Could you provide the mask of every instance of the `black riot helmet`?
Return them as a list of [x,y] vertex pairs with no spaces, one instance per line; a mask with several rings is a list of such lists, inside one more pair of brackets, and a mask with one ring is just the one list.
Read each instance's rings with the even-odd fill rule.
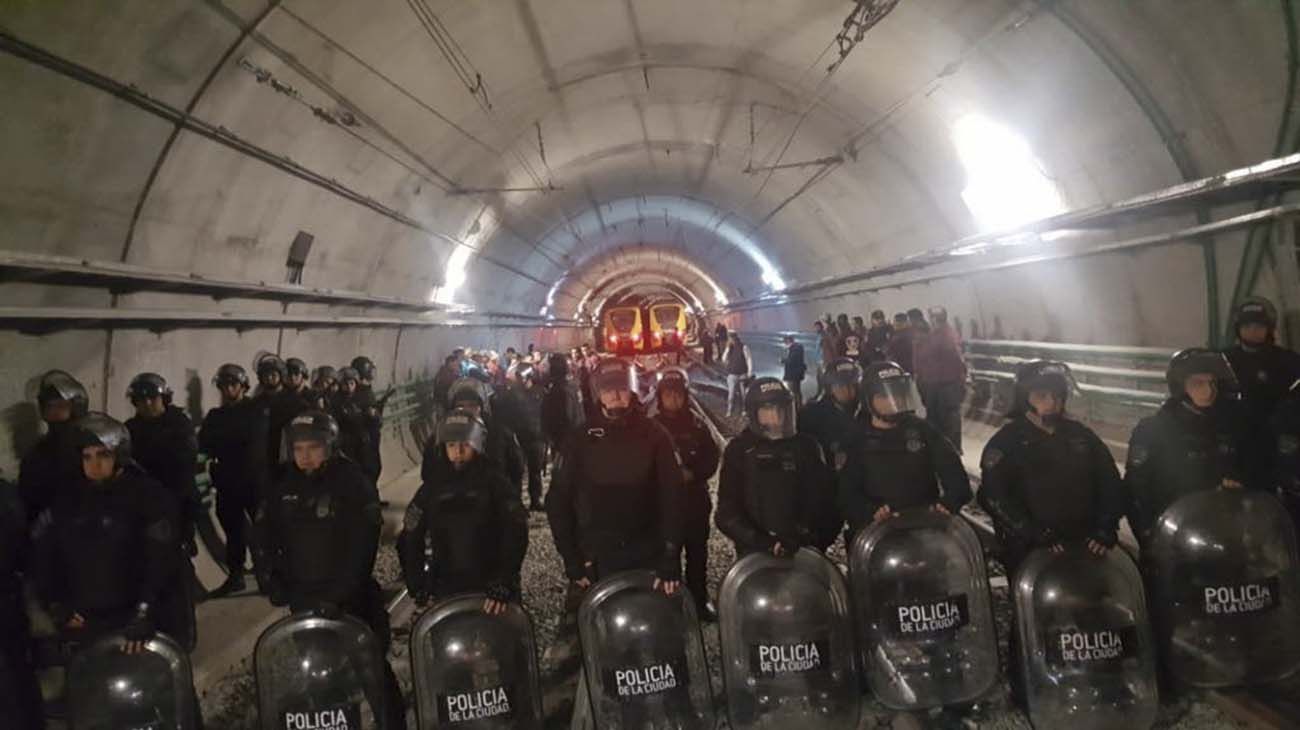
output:
[[1078,386],[1068,365],[1064,362],[1049,360],[1033,360],[1021,364],[1017,367],[1015,378],[1015,401],[1009,417],[1020,416],[1030,411],[1029,396],[1033,390],[1047,390],[1057,394],[1063,408],[1071,395],[1079,392]]
[[[921,399],[912,376],[897,363],[890,361],[882,361],[869,364],[863,373],[862,402],[872,415],[886,422],[895,423],[901,420],[906,414],[913,413],[920,407]],[[877,399],[884,399],[878,405]]]
[[119,468],[125,466],[131,459],[131,441],[130,432],[123,423],[101,412],[89,412],[75,422],[76,446],[79,450],[89,447],[100,446],[112,452]]
[[52,401],[63,400],[71,403],[71,418],[75,420],[87,414],[88,410],[88,394],[84,386],[67,372],[60,370],[49,370],[40,379],[37,391],[37,401],[43,412],[46,405]]
[[481,419],[464,409],[458,409],[444,417],[437,427],[436,442],[440,445],[455,442],[467,442],[479,454],[483,454],[485,450],[486,436],[486,427]]
[[212,380],[214,386],[220,388],[227,385],[241,385],[245,388],[248,388],[250,384],[248,376],[245,370],[242,366],[232,363],[227,363],[220,366]]
[[361,382],[361,377],[357,370],[349,366],[341,367],[337,372],[337,381],[340,385],[348,381],[351,381],[359,383]]
[[373,361],[369,358],[365,356],[358,356],[352,359],[350,364],[360,375],[363,382],[371,382],[375,379],[376,371],[376,367]]
[[305,379],[309,376],[310,371],[304,360],[294,357],[286,359],[286,375],[297,375]]
[[130,381],[126,395],[129,401],[133,403],[152,397],[161,397],[164,403],[170,405],[172,401],[173,391],[161,375],[150,372],[145,372],[137,375]]
[[448,408],[459,408],[458,404],[470,402],[479,404],[481,413],[485,418],[489,414],[494,393],[493,388],[487,383],[474,377],[465,376],[454,381],[448,390],[447,403]]
[[294,417],[284,428],[283,436],[286,448],[291,457],[294,444],[307,441],[320,442],[325,446],[328,458],[333,456],[339,437],[339,428],[335,420],[327,413],[317,410],[308,410]]
[[1238,389],[1236,377],[1226,357],[1221,353],[1204,348],[1188,348],[1179,351],[1172,356],[1166,371],[1166,378],[1170,396],[1174,398],[1186,398],[1186,379],[1196,374],[1206,374],[1214,377],[1220,392],[1236,392]]
[[[745,396],[745,412],[748,420],[747,428],[756,435],[771,440],[778,440],[792,437],[796,432],[794,397],[782,380],[772,377],[759,377],[749,387]],[[760,419],[760,411],[770,407],[779,408],[781,415],[781,424],[764,425]]]
[[625,415],[629,409],[621,406],[610,408],[605,406],[600,397],[603,392],[614,390],[627,390],[635,399],[639,392],[638,372],[633,364],[620,358],[601,360],[591,374],[591,388],[605,416],[611,419],[618,419]]
[[1242,326],[1248,324],[1262,324],[1268,329],[1269,339],[1273,337],[1277,324],[1277,311],[1271,301],[1262,297],[1251,297],[1244,300],[1237,308],[1234,314],[1234,332],[1239,331]]
[[312,380],[313,384],[319,386],[323,383],[327,382],[337,383],[338,379],[338,373],[334,367],[326,365],[318,367],[314,372]]
[[678,392],[684,399],[689,399],[689,391],[690,379],[686,370],[680,367],[674,366],[659,371],[655,393],[661,411],[663,411],[661,399],[662,394],[667,391]]
[[265,382],[272,372],[278,373],[282,384],[287,380],[287,365],[279,356],[272,354],[266,354],[259,358],[256,363],[256,374],[260,382]]
[[852,386],[855,390],[855,399],[859,393],[863,375],[863,370],[856,360],[848,357],[837,357],[828,362],[820,375],[822,389],[829,396],[832,387],[838,385]]

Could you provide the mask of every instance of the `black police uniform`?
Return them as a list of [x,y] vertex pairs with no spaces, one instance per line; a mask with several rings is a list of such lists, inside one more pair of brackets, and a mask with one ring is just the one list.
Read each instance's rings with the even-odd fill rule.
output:
[[621,418],[611,419],[602,414],[567,437],[545,505],[556,545],[563,561],[567,577],[574,580],[585,577],[597,579],[628,569],[652,569],[662,578],[674,580],[680,575],[680,552],[683,532],[681,468],[670,436],[635,405]]
[[859,407],[856,399],[845,406],[838,404],[830,392],[830,388],[827,384],[819,397],[800,411],[797,422],[799,432],[812,437],[821,448],[826,460],[833,466],[837,460],[837,456],[843,452],[844,443],[858,429],[857,420]]
[[1271,438],[1275,451],[1273,484],[1277,487],[1279,495],[1300,529],[1300,385],[1296,385],[1279,405],[1274,414],[1271,424]]
[[542,502],[542,477],[545,447],[541,426],[542,390],[537,384],[530,388],[520,384],[513,384],[496,395],[493,404],[493,412],[497,422],[505,425],[515,436],[527,474],[527,488],[531,505],[535,509],[540,509]]
[[704,422],[686,406],[678,411],[670,413],[661,408],[654,418],[671,436],[683,467],[691,473],[692,480],[686,484],[682,498],[685,563],[685,583],[698,603],[707,602],[707,567],[710,520],[713,507],[708,484],[719,466],[720,456],[718,447]]
[[25,609],[23,582],[29,548],[26,514],[16,486],[0,479],[0,708],[5,708],[8,726],[20,730],[38,730],[44,726],[41,692],[34,673],[30,630]]
[[[372,574],[383,517],[374,481],[347,457],[337,453],[311,476],[290,465],[282,478],[262,498],[254,525],[253,542],[259,585],[275,604],[287,603],[292,610],[344,611],[368,624],[385,654],[392,640],[389,621],[379,586]],[[395,728],[404,725],[404,703],[390,664],[385,660],[387,704]]]
[[872,522],[874,514],[885,505],[895,512],[941,504],[954,516],[973,498],[969,478],[959,456],[949,441],[924,419],[907,412],[895,427],[887,429],[877,428],[866,414],[845,442],[845,462],[838,474],[838,503],[848,525],[847,542],[859,530]]
[[48,430],[21,460],[18,485],[20,497],[26,509],[28,521],[34,523],[39,514],[55,502],[59,491],[81,479],[80,457],[74,441],[74,430],[71,422],[48,424]]
[[247,553],[247,525],[255,515],[258,503],[260,486],[268,469],[266,448],[267,414],[253,399],[245,398],[233,403],[210,409],[204,419],[198,435],[200,449],[212,459],[209,471],[216,494],[216,513],[226,538],[226,565],[231,574],[242,573]]
[[373,482],[377,483],[381,469],[377,447],[374,441],[376,425],[381,420],[373,402],[371,391],[359,386],[355,392],[348,394],[341,391],[333,404],[332,414],[339,424],[339,450],[353,461]]
[[133,417],[124,422],[131,435],[133,459],[170,493],[176,501],[181,521],[181,540],[189,548],[194,545],[195,520],[202,510],[195,484],[195,474],[198,447],[192,422],[180,407],[168,405],[160,416],[153,418]]
[[83,478],[60,492],[57,500],[33,527],[33,575],[38,593],[61,629],[74,612],[86,619],[86,628],[73,636],[88,641],[130,625],[135,620],[139,603],[147,604],[152,625],[184,646],[193,647],[193,629],[179,613],[167,609],[168,598],[179,590],[178,584],[190,577],[181,570],[180,521],[175,502],[162,486],[133,463],[128,463],[117,475],[101,483],[92,483]]
[[[479,456],[459,470],[444,456],[430,464],[431,479],[425,481],[407,506],[397,546],[408,588],[413,596],[439,598],[462,592],[487,592],[493,596],[518,600],[521,566],[528,547],[527,517],[518,494],[496,464]],[[430,550],[432,559],[427,559],[425,550]]]
[[252,400],[256,407],[261,410],[267,424],[265,439],[267,474],[261,485],[264,490],[281,477],[285,469],[285,461],[292,455],[282,454],[284,427],[296,416],[308,409],[308,405],[296,392],[290,391],[285,385],[276,391],[264,391],[254,396]]
[[1140,544],[1144,542],[1159,515],[1180,497],[1195,492],[1218,488],[1224,479],[1243,481],[1242,468],[1237,445],[1238,435],[1233,421],[1219,406],[1204,412],[1195,410],[1181,398],[1170,398],[1154,415],[1141,420],[1131,435],[1125,472],[1125,482],[1129,503],[1128,516],[1130,525]]
[[372,473],[377,483],[382,471],[382,451],[381,447],[383,420],[383,412],[389,396],[394,391],[390,390],[380,396],[376,395],[371,385],[364,383],[358,383],[357,393],[362,396],[368,406],[367,410],[369,417],[366,421],[368,432],[366,443],[368,453],[358,461],[365,468]]
[[768,551],[779,541],[790,552],[804,545],[824,550],[834,542],[841,524],[836,508],[832,472],[823,459],[821,449],[812,437],[801,433],[778,441],[764,438],[746,430],[729,442],[723,453],[715,521],[717,527],[735,543],[738,555]]
[[1004,425],[988,442],[981,458],[982,480],[977,501],[992,516],[1004,549],[1003,561],[1011,574],[1031,549],[1066,542],[1082,542],[1090,538],[1109,547],[1116,543],[1118,522],[1124,511],[1124,488],[1114,459],[1098,436],[1080,422],[1063,417],[1050,434],[1021,415]]
[[1248,348],[1238,344],[1224,351],[1242,390],[1242,459],[1245,469],[1244,475],[1249,486],[1266,490],[1273,472],[1274,445],[1269,437],[1269,427],[1274,411],[1287,394],[1288,390],[1300,377],[1300,353],[1269,343],[1258,347]]

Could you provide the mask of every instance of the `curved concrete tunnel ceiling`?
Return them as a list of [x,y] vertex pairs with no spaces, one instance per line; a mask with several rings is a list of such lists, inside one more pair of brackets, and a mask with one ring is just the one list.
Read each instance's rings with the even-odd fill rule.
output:
[[[892,4],[825,0],[761,3],[727,0],[586,1],[286,0],[138,0],[98,7],[66,2],[8,4],[0,18],[7,39],[0,78],[11,92],[5,124],[7,198],[0,247],[267,281],[283,276],[283,248],[299,229],[316,235],[319,249],[306,271],[313,284],[530,314],[581,302],[585,266],[607,252],[645,244],[672,246],[685,262],[675,281],[708,307],[895,260],[995,226],[1118,199],[1290,151],[1274,143],[1288,94],[1286,15],[1275,4],[1208,0],[1156,6],[1115,1],[903,0],[856,44],[835,39],[858,9]],[[211,135],[113,97],[66,69],[56,73],[13,50],[16,40],[138,90],[220,131]],[[1046,293],[1001,304],[988,292],[959,295],[987,308],[1035,311],[1055,306]],[[1099,338],[1098,326],[1080,326],[1074,338]],[[1153,321],[1162,306],[1134,301]],[[1145,330],[1122,333],[1134,341],[1159,336]]]

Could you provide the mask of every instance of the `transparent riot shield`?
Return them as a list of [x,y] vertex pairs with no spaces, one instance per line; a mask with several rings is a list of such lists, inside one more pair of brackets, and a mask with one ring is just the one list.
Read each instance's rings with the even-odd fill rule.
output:
[[1268,682],[1286,677],[1300,669],[1300,574],[1295,530],[1285,509],[1271,494],[1240,489],[1205,491],[1184,496],[1168,508],[1157,521],[1143,558],[1164,665],[1175,678],[1192,686],[1217,687]]
[[592,587],[579,608],[579,633],[583,650],[585,674],[595,726],[598,730],[713,730],[716,721],[708,670],[693,600],[684,586],[671,598],[652,588],[655,576],[647,571],[631,571],[611,576]]
[[89,644],[74,656],[68,667],[68,694],[71,729],[79,730],[193,730],[195,717],[194,699],[190,663],[185,653],[171,638],[157,634],[146,643],[144,653],[129,655],[121,651],[125,639],[119,635],[109,635]]
[[368,627],[353,617],[325,618],[311,612],[299,612],[286,617],[272,625],[259,637],[254,654],[254,671],[257,687],[261,730],[347,730],[380,728],[385,730],[385,695],[383,689],[383,658],[374,636]]
[[521,607],[511,603],[503,615],[489,615],[483,612],[484,594],[467,594],[448,599],[435,605],[417,621],[411,636],[412,669],[417,700],[418,719],[421,730],[452,728],[541,730],[543,723],[534,635],[531,621]]
[[977,535],[963,519],[922,509],[904,514],[863,529],[854,540],[850,553],[850,569],[863,667],[873,694],[886,706],[900,710],[930,708],[973,701],[989,691],[997,681],[999,666],[996,633],[983,554]]
[[855,730],[859,719],[859,698],[848,590],[839,569],[819,553],[804,548],[792,560],[761,553],[752,554],[737,562],[725,577],[719,593],[720,631],[728,714],[733,730],[796,728],[807,730]]
[[1085,730],[1146,729],[1154,722],[1158,706],[1155,667],[1155,648],[1149,625],[1141,575],[1124,550],[1114,549],[1099,557],[1080,547],[1057,554],[1043,548],[1032,553],[1023,563],[1013,585],[1021,652],[1010,660],[1021,663],[1029,718],[1034,727],[1043,730],[1066,728]]

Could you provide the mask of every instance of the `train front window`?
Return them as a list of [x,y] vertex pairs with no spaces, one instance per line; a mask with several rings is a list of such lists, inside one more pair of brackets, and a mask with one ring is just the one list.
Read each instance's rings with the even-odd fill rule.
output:
[[618,332],[628,332],[632,330],[635,324],[636,314],[631,311],[618,311],[610,313],[610,323]]
[[679,318],[680,311],[675,308],[657,308],[653,311],[653,315],[658,325],[664,329],[675,329]]

